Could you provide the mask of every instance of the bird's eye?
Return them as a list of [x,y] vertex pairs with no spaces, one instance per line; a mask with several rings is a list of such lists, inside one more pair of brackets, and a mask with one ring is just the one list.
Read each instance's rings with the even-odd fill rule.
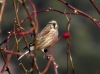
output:
[[53,23],[54,27],[56,24],[57,23]]
[[56,23],[53,23],[53,27],[55,28]]
[[50,26],[50,28],[56,29],[57,28],[57,24],[56,21],[51,21],[48,23]]

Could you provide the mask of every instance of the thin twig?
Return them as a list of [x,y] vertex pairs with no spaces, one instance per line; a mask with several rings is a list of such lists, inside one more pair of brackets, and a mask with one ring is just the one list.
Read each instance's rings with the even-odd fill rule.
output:
[[100,24],[97,19],[94,18],[88,14],[74,7],[63,0],[58,0],[61,2],[74,11],[75,14],[79,14],[84,16],[92,20],[98,28],[100,28]]
[[[0,47],[0,52],[3,59],[6,64],[6,60],[4,54],[1,49]],[[7,66],[6,68],[9,74],[11,74],[10,68]]]
[[22,0],[22,3],[27,13],[31,23],[32,28],[33,27],[35,27],[34,23],[31,16],[27,6],[26,5],[24,0]]
[[[3,73],[5,69],[8,65],[11,57],[12,55],[13,54],[8,54],[6,59],[6,63],[4,64],[2,69],[1,72],[3,74]],[[6,41],[6,50],[10,50],[8,48],[8,42],[11,35],[11,34],[10,32]],[[12,49],[13,52],[15,48],[16,48],[17,44],[14,44],[13,48]],[[19,43],[20,39],[20,37],[18,40]]]
[[[36,30],[38,26],[35,25],[36,23],[38,25],[36,17],[36,15],[35,13],[34,16],[35,20],[35,24],[34,23],[31,16],[29,11],[26,5],[24,0],[21,0],[24,2],[22,3],[29,17],[31,24],[32,28],[36,27],[35,28],[33,31],[34,35],[34,41],[33,39],[34,47],[34,56],[36,56],[36,45],[37,41],[36,43],[36,37],[37,31]],[[31,0],[28,0],[32,7],[35,12],[36,13],[35,5],[33,4],[32,4]],[[32,63],[32,67],[34,70],[35,63],[34,58],[32,61],[33,65]],[[33,74],[33,69],[31,73],[32,74]],[[33,7],[33,5],[34,5],[34,6]]]
[[51,61],[50,59],[47,64],[45,70],[44,68],[43,72],[39,73],[41,74],[45,74],[47,71],[50,65]]
[[50,46],[50,59],[53,59],[52,62],[54,66],[54,68],[55,74],[58,74],[58,69],[57,71],[58,66],[54,60],[53,55],[52,49],[53,45],[57,43],[62,37],[58,37],[54,43]]
[[0,12],[0,22],[1,24],[3,13],[4,9],[6,0],[2,0],[1,4],[2,4]]
[[99,14],[100,16],[100,10],[94,2],[95,1],[91,0],[90,1],[95,8]]
[[28,71],[23,64],[22,61],[19,60],[20,63],[18,64],[21,65],[25,72],[27,74]]
[[[17,9],[16,0],[14,0],[13,4],[14,2],[14,7],[16,16],[16,20],[17,20],[20,31],[22,31],[22,30],[19,20]],[[28,42],[25,37],[23,33],[22,35],[27,47],[29,48],[29,46]]]
[[[69,68],[70,70],[69,65],[69,58],[72,66],[73,74],[74,74],[74,67],[72,58],[70,50],[71,37],[69,34],[69,38],[68,36],[67,41],[68,46],[67,53],[67,70],[68,74],[70,74],[70,72]],[[71,15],[70,13],[70,18],[68,18],[68,17],[65,13],[66,18],[68,21],[66,27],[68,33],[70,34],[70,30],[69,32],[70,28],[70,23],[71,19]],[[66,13],[66,10],[65,11]]]
[[34,14],[34,18],[36,30],[35,30],[37,34],[38,30],[38,23],[37,19],[37,15],[36,11],[37,13],[35,5],[30,1],[32,0],[28,0],[30,4],[32,7],[33,12]]

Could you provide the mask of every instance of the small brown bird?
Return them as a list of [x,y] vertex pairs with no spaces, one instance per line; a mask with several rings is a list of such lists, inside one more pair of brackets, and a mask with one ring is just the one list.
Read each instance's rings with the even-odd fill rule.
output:
[[[36,37],[36,43],[37,41],[36,49],[38,50],[42,50],[44,53],[44,49],[48,48],[54,41],[55,43],[55,41],[58,37],[58,26],[56,21],[52,20],[50,22],[49,21],[47,25]],[[29,50],[27,51],[18,58],[19,61],[24,55],[25,55],[29,53]],[[34,49],[34,48],[33,44],[28,45],[30,46],[30,51],[33,51]]]

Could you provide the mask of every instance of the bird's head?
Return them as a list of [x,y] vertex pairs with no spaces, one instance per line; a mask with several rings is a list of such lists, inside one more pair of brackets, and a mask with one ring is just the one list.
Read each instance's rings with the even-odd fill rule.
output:
[[49,26],[49,28],[54,29],[58,29],[58,26],[56,21],[54,20],[50,20],[52,21],[48,22],[47,26]]

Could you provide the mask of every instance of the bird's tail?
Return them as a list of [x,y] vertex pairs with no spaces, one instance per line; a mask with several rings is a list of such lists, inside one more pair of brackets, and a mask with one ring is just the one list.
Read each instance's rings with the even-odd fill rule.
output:
[[24,56],[30,52],[28,51],[25,52],[25,53],[21,55],[18,59],[19,60]]
[[[19,60],[24,56],[29,53],[29,50],[28,50],[17,59]],[[31,46],[30,49],[30,51],[33,51],[34,50],[34,46]]]

